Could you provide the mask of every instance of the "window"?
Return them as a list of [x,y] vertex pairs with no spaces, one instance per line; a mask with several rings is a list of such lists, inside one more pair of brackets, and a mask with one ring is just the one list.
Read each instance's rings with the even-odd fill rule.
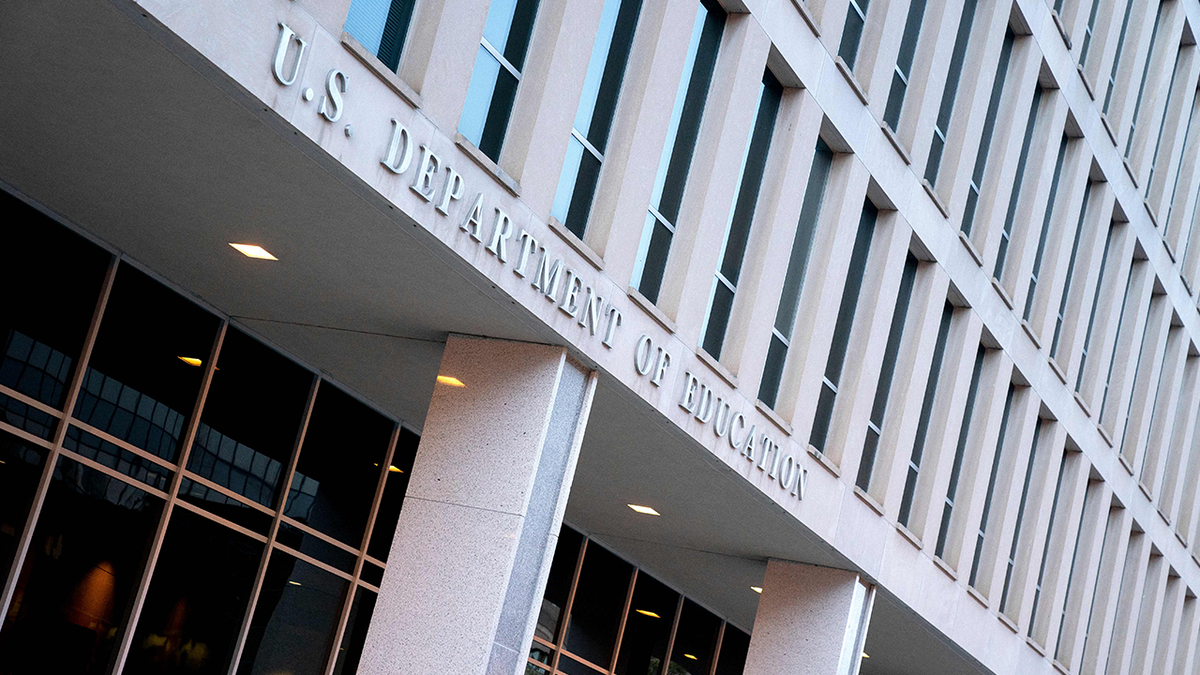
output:
[[1035,422],[1034,432],[1029,457],[1024,476],[1023,486],[1007,560],[1005,578],[1000,600],[1000,612],[1005,614],[1009,598],[1009,594],[1024,518],[1028,502],[1029,492],[1038,453],[1042,422],[1039,417]]
[[490,8],[459,125],[459,132],[489,158],[498,162],[529,45],[539,0],[513,0],[508,2],[493,3]]
[[1011,29],[1007,27],[998,63],[988,108],[975,161],[963,218],[960,228],[963,233],[970,236],[982,186],[985,169],[998,115],[998,109],[1001,102],[1006,76],[1015,38]]
[[1080,243],[1085,224],[1088,206],[1094,182],[1089,178],[1086,184],[1078,221],[1075,230],[1074,237],[1059,305],[1057,310],[1055,326],[1049,354],[1052,358],[1056,358],[1068,302]]
[[884,121],[891,130],[896,130],[902,110],[912,66],[920,33],[927,0],[912,0],[909,7],[899,52],[885,108]]
[[1031,316],[1040,270],[1044,257],[1046,242],[1048,236],[1068,143],[1068,138],[1064,133],[1061,139],[1045,211],[1036,249],[1035,258],[1030,277],[1023,314],[1023,319],[1028,321]]
[[1041,597],[1048,558],[1050,553],[1050,547],[1054,537],[1054,530],[1058,523],[1056,523],[1069,451],[1064,450],[1057,476],[1057,480],[1044,544],[1039,569],[1032,605],[1027,635],[1032,636]]
[[1115,54],[1111,70],[1108,79],[1104,103],[1102,112],[1106,115],[1109,111],[1115,87],[1117,75],[1123,51],[1124,42],[1127,34],[1132,8],[1139,0],[1127,0],[1127,2],[1116,46]]
[[416,0],[352,0],[344,28],[369,51],[375,54],[392,72],[397,70],[407,35]]
[[[1171,106],[1175,83],[1183,53],[1182,47],[1177,53],[1172,70],[1159,127],[1154,150],[1144,193],[1144,198],[1149,199],[1162,141],[1167,119]],[[1186,145],[1186,129],[1185,127],[1185,147]]]
[[775,122],[782,95],[782,87],[769,70],[764,73],[755,115],[755,122],[743,158],[736,199],[724,237],[719,267],[714,277],[701,344],[706,351],[715,358],[720,358],[731,313],[765,168]]
[[567,153],[551,214],[570,231],[582,239],[586,226],[612,124],[642,0],[605,0],[599,29],[590,60],[568,147]]
[[854,68],[869,6],[869,0],[850,0],[846,19],[837,55],[842,58],[850,70]]
[[935,552],[936,557],[943,558],[947,542],[963,463],[967,447],[975,403],[981,378],[984,359],[987,349],[980,343],[977,350],[965,407],[961,424],[947,492],[945,497]]
[[899,356],[899,351],[918,266],[918,260],[909,252],[903,270],[884,355],[876,388],[863,451],[855,484],[862,490],[867,490],[869,486],[883,426],[890,390]]
[[1095,615],[1096,602],[1100,587],[1100,576],[1105,570],[1104,562],[1106,557],[1112,554],[1111,548],[1118,543],[1113,539],[1121,535],[1113,527],[1120,522],[1119,517],[1116,513],[1120,509],[1114,504],[1110,503],[1106,516],[1106,523],[1098,561],[1096,566],[1097,572],[1097,584],[1093,586],[1091,599],[1088,606],[1087,622],[1080,652],[1087,655],[1087,644],[1093,628],[1092,622]]
[[927,380],[915,440],[907,470],[906,479],[898,517],[899,524],[908,527],[925,443],[932,416],[932,410],[954,310],[954,306],[947,301],[944,305],[929,374]]
[[687,176],[698,136],[708,90],[714,69],[725,20],[725,14],[709,0],[705,0],[698,5],[684,67],[668,126],[668,130],[630,284],[643,296],[652,302],[657,302],[683,197]]
[[816,231],[833,160],[833,152],[822,140],[818,139],[808,179],[803,202],[784,280],[763,375],[758,396],[759,400],[771,407],[775,407],[792,332],[798,308],[807,265]]
[[1064,600],[1062,609],[1059,618],[1058,632],[1055,641],[1056,646],[1055,653],[1055,659],[1061,662],[1065,660],[1061,652],[1064,646],[1062,637],[1068,618],[1067,612],[1072,598],[1072,589],[1079,557],[1080,547],[1084,540],[1085,528],[1091,516],[1088,506],[1096,491],[1090,480],[1085,491],[1084,498],[1072,553],[1071,563],[1068,569],[1067,581],[1063,596]]
[[651,673],[736,675],[742,673],[749,646],[749,635],[601,546],[565,525],[559,539],[525,671],[527,675],[600,675],[611,672],[626,675]]
[[960,81],[978,0],[966,0],[961,15],[935,128],[924,177],[930,185],[936,185],[940,164],[946,143],[957,91]]
[[835,321],[831,347],[828,357],[817,406],[816,415],[809,439],[810,445],[823,452],[834,410],[838,387],[850,340],[854,319],[865,273],[867,260],[878,212],[874,205],[868,200],[864,205],[860,219],[837,317]]
[[1150,42],[1134,108],[1130,121],[1124,157],[1128,159],[1131,155],[1137,122],[1144,96],[1146,84],[1154,55],[1156,42],[1164,5],[1166,3],[1160,1],[1158,7],[1150,38]]
[[1011,239],[1022,183],[1024,179],[1029,152],[1032,144],[1037,115],[1041,100],[1043,90],[1039,85],[1035,91],[1027,121],[1021,150],[1019,155],[1014,182],[1010,195],[1004,224],[1001,234],[1001,238],[992,277],[998,280],[1002,279],[1007,254]]
[[1122,302],[1115,335],[1117,336],[1113,343],[1113,351],[1110,358],[1101,400],[1101,406],[1098,419],[1103,420],[1105,411],[1108,404],[1108,393],[1114,368],[1119,356],[1118,351],[1120,347],[1120,339],[1126,314],[1127,305],[1134,278],[1134,274],[1137,264],[1131,264]]
[[[1197,110],[1200,106],[1200,97],[1194,97],[1181,147],[1180,157],[1176,167],[1173,184],[1166,217],[1163,220],[1163,237],[1167,238],[1171,229],[1173,209],[1181,177],[1186,159],[1195,157],[1195,150],[1189,145],[1189,141],[1192,137],[1191,133]],[[1181,253],[1178,257],[1182,259],[1184,257]]]
[[1100,3],[1100,0],[1092,0],[1089,16],[1085,29],[1085,33],[1080,50],[1079,65],[1082,66],[1086,63],[1088,57],[1091,41],[1094,35],[1094,29]]
[[1098,307],[1101,297],[1104,275],[1110,252],[1113,234],[1115,227],[1115,222],[1111,222],[1109,226],[1101,259],[1099,272],[1097,277],[1096,286],[1090,311],[1088,324],[1083,345],[1081,351],[1081,356],[1075,389],[1076,392],[1081,392],[1083,379],[1095,323]]
[[986,535],[991,507],[999,474],[999,470],[1014,397],[1016,389],[1015,385],[1010,382],[1007,393],[998,436],[995,449],[987,490],[977,534],[977,541],[971,571],[969,577],[969,585],[975,587],[978,576]]

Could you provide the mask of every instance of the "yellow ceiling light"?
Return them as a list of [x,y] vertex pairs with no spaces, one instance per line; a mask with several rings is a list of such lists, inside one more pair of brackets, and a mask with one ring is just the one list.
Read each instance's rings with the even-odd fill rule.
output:
[[273,255],[260,246],[254,244],[236,243],[230,242],[229,245],[244,255],[251,258],[256,259],[275,261],[279,260]]
[[862,653],[862,658],[870,658],[870,657],[865,651],[863,652]]
[[649,617],[658,619],[662,617],[653,611],[641,609],[635,609],[636,613]]
[[698,660],[696,656],[689,654],[685,653],[683,657],[693,660]]
[[404,471],[400,469],[393,465],[389,465],[389,472],[402,473]]
[[291,585],[297,586],[301,586],[301,583],[293,580],[289,580],[288,583]]
[[646,506],[634,504],[631,503],[626,505],[631,509],[640,514],[656,516],[660,516],[661,514],[653,508]]
[[751,590],[759,594],[761,594],[763,590],[762,587],[752,586],[751,585]]
[[465,384],[457,378],[450,376],[442,375],[438,375],[436,379],[438,383],[454,387],[465,387]]
[[192,366],[197,367],[202,366],[202,360],[194,357],[189,357],[179,356],[177,358],[186,364]]

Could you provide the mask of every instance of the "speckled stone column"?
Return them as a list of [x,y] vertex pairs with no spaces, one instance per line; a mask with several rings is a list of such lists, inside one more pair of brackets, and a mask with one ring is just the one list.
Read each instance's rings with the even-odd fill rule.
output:
[[767,566],[744,673],[750,675],[857,675],[873,601],[873,589],[863,585],[857,573],[770,559]]
[[359,667],[359,675],[446,673],[466,675],[514,675],[522,671],[555,546],[594,389],[594,377],[572,361],[561,347],[452,336],[447,343],[439,373],[459,379],[465,386],[436,385]]

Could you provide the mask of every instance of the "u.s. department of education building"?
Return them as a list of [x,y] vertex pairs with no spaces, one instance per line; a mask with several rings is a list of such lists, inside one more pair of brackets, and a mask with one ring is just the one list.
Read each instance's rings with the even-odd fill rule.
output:
[[28,0],[0,6],[0,675],[981,675],[1192,675],[1200,671],[1200,240],[1200,2],[1189,0]]

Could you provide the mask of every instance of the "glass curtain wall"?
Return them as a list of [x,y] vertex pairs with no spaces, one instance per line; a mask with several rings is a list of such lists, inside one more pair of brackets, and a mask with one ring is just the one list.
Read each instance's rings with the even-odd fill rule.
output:
[[399,424],[147,275],[2,192],[0,204],[17,224],[2,235],[6,250],[28,251],[0,269],[5,287],[14,290],[0,320],[4,349],[0,364],[0,606],[0,675],[67,673],[229,673],[235,662],[237,674],[355,672],[419,439]]
[[558,542],[525,671],[529,675],[742,675],[751,636],[569,527],[564,525]]

